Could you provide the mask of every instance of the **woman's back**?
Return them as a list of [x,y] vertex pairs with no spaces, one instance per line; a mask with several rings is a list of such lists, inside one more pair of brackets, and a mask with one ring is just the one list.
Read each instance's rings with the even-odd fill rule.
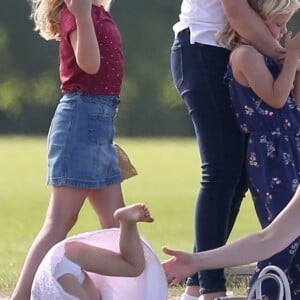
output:
[[226,23],[226,19],[222,5],[220,0],[183,0],[182,2],[180,15],[179,16],[180,21],[176,23],[173,28],[176,36],[180,31],[189,28],[191,33],[191,44],[200,43],[208,45],[220,46],[216,43],[215,36],[216,32],[220,30],[224,25]]

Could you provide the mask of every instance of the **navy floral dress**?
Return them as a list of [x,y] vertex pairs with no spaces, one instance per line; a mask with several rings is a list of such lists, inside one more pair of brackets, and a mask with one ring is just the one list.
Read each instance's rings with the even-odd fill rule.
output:
[[[267,226],[286,205],[292,197],[295,192],[300,181],[300,111],[296,104],[294,99],[291,94],[282,108],[278,109],[272,108],[257,96],[251,88],[239,84],[234,78],[231,67],[229,66],[225,77],[229,85],[233,110],[240,128],[244,133],[248,135],[248,142],[246,159],[249,187],[260,223],[262,227]],[[258,264],[258,271],[267,264],[271,263],[279,266],[286,271],[290,279],[292,289],[293,299],[300,299],[300,250],[298,251],[300,239],[297,240],[285,250],[269,259]],[[265,63],[275,79],[280,72],[281,66],[276,61],[269,57],[265,56]],[[276,288],[266,285],[264,293],[272,299],[277,299]],[[257,273],[253,279],[256,279]]]

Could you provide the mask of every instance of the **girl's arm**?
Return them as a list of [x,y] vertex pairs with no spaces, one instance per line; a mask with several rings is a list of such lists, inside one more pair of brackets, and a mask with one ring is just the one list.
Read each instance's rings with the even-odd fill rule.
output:
[[93,74],[97,73],[100,67],[100,52],[91,15],[92,5],[92,0],[81,1],[83,0],[64,0],[69,10],[72,12],[76,19],[77,29],[70,34],[70,38],[71,42],[75,55],[78,66],[85,72],[89,74]]
[[247,236],[224,246],[211,250],[193,254],[176,250],[172,250],[164,247],[163,250],[166,254],[173,256],[163,264],[164,269],[169,283],[177,283],[196,272],[203,270],[222,268],[241,265],[262,260],[267,258],[277,253],[285,248],[300,236],[300,185],[294,196],[286,207],[274,220],[270,225],[261,231]]
[[294,90],[295,100],[299,108],[300,108],[300,70],[298,70],[296,74],[295,80],[294,83]]
[[232,27],[243,37],[249,41],[258,49],[262,52],[267,54],[272,57],[277,57],[275,58],[281,59],[284,53],[284,49],[280,45],[277,40],[273,38],[269,30],[260,16],[251,8],[246,0],[242,0],[238,1],[238,6],[236,0],[221,0],[225,13]]
[[265,102],[272,107],[277,108],[283,107],[292,89],[297,69],[297,63],[300,56],[300,32],[293,38],[289,35],[287,35],[286,44],[287,53],[280,74],[275,80],[265,64],[263,55],[257,51],[254,47],[242,45],[234,50],[231,58],[231,62],[234,74],[237,80],[243,85],[250,86],[257,95]]

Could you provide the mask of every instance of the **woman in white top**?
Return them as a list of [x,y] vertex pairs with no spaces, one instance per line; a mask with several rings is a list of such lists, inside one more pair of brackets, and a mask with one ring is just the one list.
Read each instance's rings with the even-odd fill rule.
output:
[[[203,251],[224,245],[234,224],[243,197],[247,189],[244,166],[245,138],[239,130],[236,124],[231,110],[228,89],[223,80],[229,57],[229,50],[216,42],[215,33],[223,27],[227,18],[233,27],[242,35],[264,52],[274,57],[284,55],[284,51],[272,36],[262,20],[249,6],[246,0],[183,0],[179,17],[179,22],[174,25],[175,38],[171,52],[171,68],[174,84],[184,101],[194,126],[201,156],[202,181],[199,194],[196,201],[195,222],[195,239],[194,252]],[[202,271],[187,279],[187,288],[180,300],[194,300],[198,299],[210,300],[226,294],[225,279],[223,269],[208,271]]]

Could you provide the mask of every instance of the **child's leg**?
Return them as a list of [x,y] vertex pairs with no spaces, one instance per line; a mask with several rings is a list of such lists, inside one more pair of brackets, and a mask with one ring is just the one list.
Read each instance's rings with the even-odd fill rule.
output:
[[69,259],[64,254],[56,264],[52,271],[52,275],[66,292],[71,295],[83,300],[87,299],[92,300],[99,300],[100,294],[92,281],[87,273],[80,266]]
[[119,227],[119,222],[113,217],[115,210],[121,207],[124,207],[124,202],[120,183],[115,185],[111,185],[106,187],[102,189],[98,189],[90,191],[88,197],[91,204],[97,214],[102,228],[106,228]]
[[137,222],[153,222],[153,218],[151,217],[149,212],[147,208],[144,204],[136,204],[118,209],[114,214],[116,219],[120,221],[120,239],[119,243],[120,247],[121,255],[124,260],[125,265],[123,270],[126,275],[122,276],[136,276],[140,275],[143,271],[145,266],[145,260],[143,248],[137,227]]
[[17,300],[26,300],[30,299],[31,287],[35,273],[40,263],[45,255],[52,246],[66,237],[66,235],[75,223],[79,212],[87,196],[87,192],[82,190],[65,187],[54,187],[51,197],[48,209],[44,223],[41,229],[31,247],[26,258],[22,271],[15,289],[12,296],[12,299]]
[[118,209],[115,213],[115,217],[119,221],[121,226],[120,245],[120,249],[121,253],[117,253],[112,251],[78,242],[74,241],[67,242],[65,246],[65,256],[80,266],[86,271],[109,276],[113,276],[136,277],[143,271],[145,262],[144,261],[144,254],[141,241],[138,232],[136,224],[138,222],[152,222],[153,220],[144,204],[136,204],[130,206]]
[[76,297],[81,300],[101,300],[101,296],[99,291],[98,291],[90,277],[86,274],[85,273],[85,278],[83,282],[81,284],[76,277],[71,274],[65,274],[58,279],[57,280],[63,289],[69,294]]
[[64,275],[57,279],[57,280],[59,283],[67,293],[71,295],[76,297],[81,300],[91,300],[88,295],[86,291],[79,282],[77,278],[71,274],[64,274]]
[[86,274],[85,279],[83,283],[83,287],[85,290],[89,298],[89,300],[101,300],[102,298],[100,292],[97,288],[94,283],[88,275],[89,274]]

